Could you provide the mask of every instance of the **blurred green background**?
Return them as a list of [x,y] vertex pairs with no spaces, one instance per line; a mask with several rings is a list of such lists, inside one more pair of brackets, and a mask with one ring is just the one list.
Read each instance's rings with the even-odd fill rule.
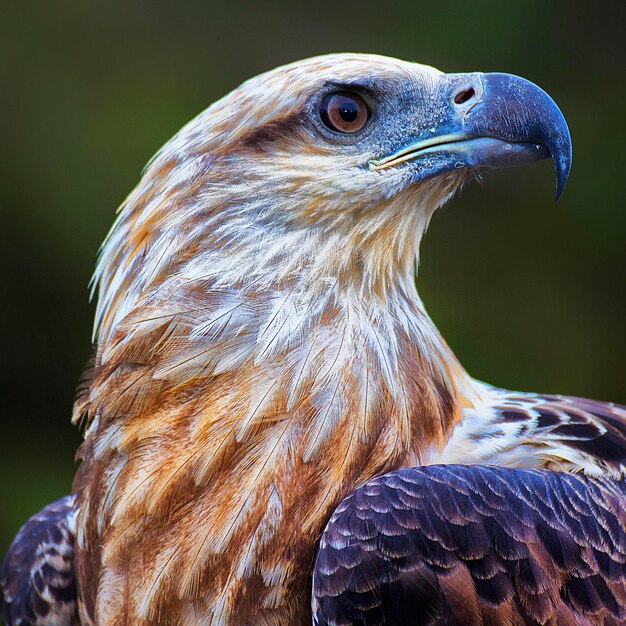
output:
[[623,41],[626,3],[533,1],[399,2],[201,2],[129,1],[121,4],[69,1],[5,2],[0,6],[0,147],[1,316],[0,555],[27,516],[70,490],[79,435],[69,422],[74,386],[89,355],[92,315],[87,288],[98,247],[113,220],[114,209],[136,183],[142,166],[161,144],[200,110],[251,75],[299,58],[332,51],[376,52],[431,64],[447,71],[510,71],[534,80],[556,99],[569,122],[574,143],[574,168],[562,201],[554,204],[552,170],[547,163],[492,173],[437,215],[424,244],[419,289],[432,316],[467,368],[475,377],[509,388],[581,395],[625,403],[626,208],[622,199],[624,178],[625,51]]

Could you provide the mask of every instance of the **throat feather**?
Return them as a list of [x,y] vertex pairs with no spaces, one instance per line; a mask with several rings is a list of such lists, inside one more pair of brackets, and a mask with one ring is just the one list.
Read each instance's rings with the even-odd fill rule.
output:
[[[382,302],[331,289],[312,300],[287,287],[266,294],[251,293],[180,283],[172,287],[180,298],[153,300],[119,326],[94,371],[89,410],[98,415],[83,450],[85,460],[76,480],[79,497],[102,522],[93,540],[102,546],[102,560],[109,568],[127,567],[139,542],[147,578],[139,597],[143,611],[151,615],[168,596],[190,598],[201,589],[206,597],[230,598],[221,610],[226,611],[258,575],[265,581],[281,580],[277,587],[263,583],[260,592],[269,606],[290,589],[304,588],[300,573],[312,558],[315,543],[331,510],[356,485],[380,473],[399,467],[447,439],[461,403],[461,390],[455,386],[459,366],[414,296],[399,289]],[[235,556],[226,579],[218,577],[224,553]],[[143,537],[159,537],[154,546],[144,545]]]

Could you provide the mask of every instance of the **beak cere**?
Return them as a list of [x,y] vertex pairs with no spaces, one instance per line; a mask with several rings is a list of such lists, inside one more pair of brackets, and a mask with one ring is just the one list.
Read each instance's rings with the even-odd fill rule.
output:
[[571,165],[571,143],[568,127],[559,108],[546,92],[525,79],[509,74],[489,73],[444,75],[441,95],[445,100],[445,114],[432,135],[432,130],[419,132],[417,137],[395,152],[381,159],[368,161],[368,168],[373,171],[382,170],[415,160],[418,181],[455,169],[509,167],[547,158],[552,158],[556,179],[556,198],[560,196],[566,183]]

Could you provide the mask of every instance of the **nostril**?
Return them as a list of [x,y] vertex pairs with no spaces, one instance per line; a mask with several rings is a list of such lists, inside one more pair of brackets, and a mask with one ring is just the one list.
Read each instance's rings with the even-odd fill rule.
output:
[[470,87],[470,88],[463,90],[456,94],[454,98],[454,102],[460,105],[465,103],[472,99],[475,95],[475,90]]

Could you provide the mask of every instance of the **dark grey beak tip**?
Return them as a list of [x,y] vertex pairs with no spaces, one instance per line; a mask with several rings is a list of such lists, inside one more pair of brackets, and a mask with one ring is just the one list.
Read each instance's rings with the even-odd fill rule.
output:
[[556,183],[555,200],[558,201],[564,191],[569,175],[571,169],[572,157],[571,141],[569,141],[569,130],[567,136],[568,141],[554,154],[551,151],[551,157],[553,161]]

